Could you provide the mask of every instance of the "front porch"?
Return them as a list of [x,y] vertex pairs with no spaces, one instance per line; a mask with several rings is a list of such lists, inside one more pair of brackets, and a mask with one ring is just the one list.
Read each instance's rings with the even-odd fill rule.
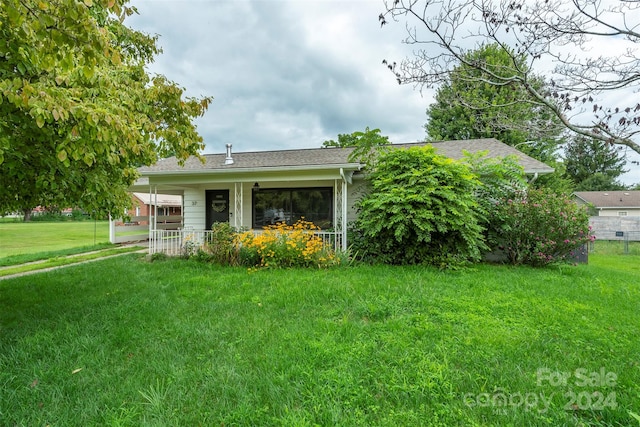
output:
[[173,223],[170,227],[162,223],[157,216],[150,215],[145,222],[150,254],[163,253],[170,255],[181,255],[188,246],[200,246],[211,239],[211,225],[216,222],[227,222],[236,230],[251,230],[258,235],[267,226],[282,222],[291,225],[302,219],[322,228],[313,233],[320,237],[325,245],[335,250],[347,250],[347,221],[355,219],[347,214],[350,210],[349,201],[355,199],[351,176],[340,169],[328,173],[299,171],[288,174],[292,180],[285,180],[282,175],[251,174],[245,177],[238,177],[233,182],[208,176],[200,182],[163,182],[155,177],[137,182],[136,190],[140,191],[142,185],[147,188],[150,200],[156,200],[158,194],[173,194],[182,196],[182,217],[180,223]]

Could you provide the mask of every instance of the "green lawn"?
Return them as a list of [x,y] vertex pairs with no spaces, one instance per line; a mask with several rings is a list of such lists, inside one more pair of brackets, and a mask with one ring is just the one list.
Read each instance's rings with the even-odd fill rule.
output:
[[0,425],[157,426],[218,425],[469,426],[621,426],[638,425],[629,412],[640,413],[640,288],[640,256],[593,255],[589,265],[537,269],[482,265],[462,272],[444,272],[421,267],[358,267],[327,270],[248,271],[237,268],[220,268],[179,259],[149,263],[134,254],[0,283]]
[[0,258],[28,253],[39,252],[57,251],[82,246],[95,245],[109,241],[109,221],[70,221],[68,222],[0,222]]

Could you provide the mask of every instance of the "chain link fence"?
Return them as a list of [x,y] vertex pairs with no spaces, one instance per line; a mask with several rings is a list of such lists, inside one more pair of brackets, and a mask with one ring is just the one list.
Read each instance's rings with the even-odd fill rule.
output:
[[598,252],[602,251],[627,254],[640,254],[640,231],[605,230],[593,230],[596,239],[589,244],[589,252],[599,251]]

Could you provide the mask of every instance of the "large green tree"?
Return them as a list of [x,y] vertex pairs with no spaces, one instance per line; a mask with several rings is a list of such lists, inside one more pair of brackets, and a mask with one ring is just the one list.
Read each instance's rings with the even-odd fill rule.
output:
[[623,169],[627,161],[619,153],[615,146],[590,138],[578,137],[571,140],[565,147],[564,163],[567,176],[575,183],[575,190],[582,191],[617,190],[625,189],[624,185],[617,180],[627,170]]
[[[467,65],[467,62],[481,62],[494,74],[501,75],[510,72],[515,55],[495,43],[466,53],[463,60],[453,70],[448,79],[437,90],[434,103],[427,108],[428,121],[425,125],[428,141],[485,138],[495,138],[524,152],[544,162],[552,162],[559,141],[562,129],[558,122],[545,110],[533,103],[522,102],[528,98],[528,94],[514,83],[509,83],[499,86],[490,83],[488,73]],[[516,67],[523,67],[526,61],[526,57],[518,55]],[[530,83],[540,88],[544,86],[542,78],[535,78]]]
[[136,11],[123,0],[2,0],[0,12],[0,213],[30,209],[37,205],[75,206],[96,214],[119,213],[131,202],[126,191],[135,179],[137,166],[151,164],[168,151],[183,159],[203,148],[202,138],[196,131],[193,119],[204,114],[211,99],[207,97],[197,99],[184,96],[184,89],[160,75],[150,75],[145,68],[160,51],[156,38],[134,30],[124,25],[125,18]]

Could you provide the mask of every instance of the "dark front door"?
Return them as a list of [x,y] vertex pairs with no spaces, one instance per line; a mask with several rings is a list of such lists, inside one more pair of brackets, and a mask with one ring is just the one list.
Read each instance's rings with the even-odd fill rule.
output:
[[214,222],[229,222],[229,190],[206,190],[206,229],[210,230]]

